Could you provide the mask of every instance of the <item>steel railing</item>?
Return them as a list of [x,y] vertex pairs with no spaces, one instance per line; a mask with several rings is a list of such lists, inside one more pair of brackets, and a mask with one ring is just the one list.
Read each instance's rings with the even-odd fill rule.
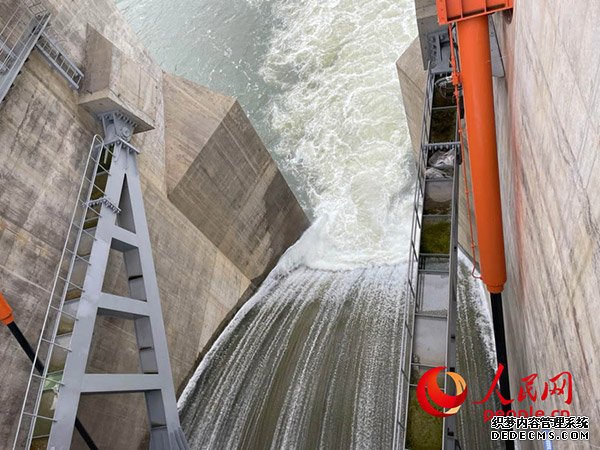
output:
[[396,401],[396,417],[394,430],[393,447],[397,450],[403,448],[405,439],[406,422],[410,381],[410,371],[412,352],[412,338],[414,330],[414,312],[418,296],[418,269],[420,240],[422,225],[422,218],[425,190],[425,183],[427,154],[427,144],[429,140],[431,124],[431,113],[433,101],[434,74],[429,69],[425,94],[421,138],[421,145],[417,161],[417,174],[414,192],[410,244],[408,266],[408,274],[405,291],[405,300],[402,319],[402,334],[400,342],[401,355],[400,360],[401,367],[398,379]]
[[[57,369],[53,359],[56,350],[70,352],[69,344],[61,341],[59,331],[65,320],[72,322],[77,321],[77,310],[71,310],[67,305],[71,300],[68,293],[78,290],[82,291],[81,284],[73,280],[76,270],[83,270],[83,275],[89,263],[81,250],[86,244],[82,243],[83,239],[95,240],[94,229],[94,221],[98,221],[100,214],[89,199],[93,196],[103,195],[103,188],[97,184],[97,176],[110,175],[110,161],[112,157],[112,151],[99,136],[94,136],[79,187],[76,204],[73,210],[65,241],[59,261],[36,350],[36,358],[43,362],[44,370],[38,375],[34,365],[32,365],[19,419],[17,431],[12,448],[29,448],[33,439],[41,436],[33,434],[36,428],[36,421],[46,422],[45,426],[49,429],[54,419],[39,413],[43,392],[51,388],[58,389],[61,384],[62,369]],[[78,262],[84,265],[83,269],[77,269]]]

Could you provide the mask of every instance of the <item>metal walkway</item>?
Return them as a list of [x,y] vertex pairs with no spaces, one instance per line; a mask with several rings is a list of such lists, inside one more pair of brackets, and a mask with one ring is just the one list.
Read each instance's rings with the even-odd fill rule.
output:
[[419,157],[415,192],[408,273],[406,305],[403,318],[401,372],[399,378],[394,449],[412,449],[418,443],[418,448],[453,450],[456,446],[455,438],[456,434],[454,417],[443,419],[431,416],[421,409],[416,398],[416,384],[425,371],[435,367],[444,366],[453,371],[456,364],[455,340],[456,318],[456,299],[459,166],[460,150],[456,104],[451,92],[446,92],[441,88],[450,74],[429,70],[425,98],[421,149]]
[[41,3],[34,0],[27,0],[23,2],[19,0],[14,4],[0,4],[0,103],[4,100],[34,48],[38,50],[50,65],[54,69],[65,78],[73,89],[78,89],[83,76],[82,72],[68,57],[57,42],[57,39],[50,30],[50,14]]

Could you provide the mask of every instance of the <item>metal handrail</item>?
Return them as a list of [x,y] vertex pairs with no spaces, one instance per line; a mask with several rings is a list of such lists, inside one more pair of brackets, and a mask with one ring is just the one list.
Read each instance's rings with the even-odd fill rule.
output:
[[423,208],[426,168],[426,148],[429,138],[431,123],[431,110],[433,99],[433,90],[434,76],[428,68],[428,76],[424,99],[424,107],[422,123],[421,142],[417,164],[417,172],[413,200],[413,214],[411,226],[411,238],[408,268],[407,287],[402,319],[401,354],[400,360],[401,366],[398,378],[396,397],[396,417],[394,431],[393,445],[394,449],[400,449],[404,442],[406,426],[408,390],[410,371],[410,359],[412,359],[412,348],[408,348],[409,340],[413,333],[414,327],[414,316],[412,312],[417,300],[418,292],[417,280],[418,276],[418,269],[415,274],[415,263],[418,268],[418,248],[420,244],[420,232],[422,225],[420,218]]
[[[81,210],[79,201],[83,192],[87,192],[88,198],[93,188],[93,183],[89,183],[86,190],[86,176],[91,166],[94,180],[98,165],[94,157],[94,152],[105,147],[101,136],[95,135],[90,146],[85,169],[81,179],[75,208],[73,210],[69,227],[55,276],[43,324],[39,337],[34,360],[40,359],[42,346],[47,339],[45,338],[46,332],[49,328],[51,311],[59,311],[56,315],[52,329],[51,340],[56,336],[68,288],[69,282],[64,284],[61,296],[57,292],[60,279],[64,278],[68,280],[71,278],[75,262],[74,251],[69,250],[71,238],[76,235],[73,247],[76,251],[79,246],[83,228],[83,223],[86,217],[85,210],[79,219],[79,227],[76,223],[78,215]],[[17,430],[13,444],[13,449],[17,448],[22,429],[24,425],[23,420],[25,416],[31,416],[32,418],[27,435],[27,447],[32,442],[35,425],[35,416],[39,410],[44,384],[40,383],[34,406],[33,413],[26,411],[32,390],[32,381],[35,377],[35,366],[32,365],[18,422]],[[63,262],[67,260],[67,253],[71,254],[66,277],[62,277]],[[44,359],[48,363],[51,358],[54,345],[50,345]],[[44,364],[44,370],[40,376],[47,379],[49,364]],[[55,298],[59,298],[59,306],[52,305]]]

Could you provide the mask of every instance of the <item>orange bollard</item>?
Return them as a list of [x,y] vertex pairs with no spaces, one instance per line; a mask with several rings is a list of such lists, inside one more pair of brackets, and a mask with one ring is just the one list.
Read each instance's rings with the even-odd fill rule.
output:
[[8,325],[14,321],[13,311],[4,296],[0,293],[0,320],[3,324]]
[[506,272],[499,175],[496,139],[494,104],[488,18],[486,14],[462,20],[457,22],[461,77],[465,107],[474,202],[479,248],[482,279],[491,293],[501,293],[506,281]]

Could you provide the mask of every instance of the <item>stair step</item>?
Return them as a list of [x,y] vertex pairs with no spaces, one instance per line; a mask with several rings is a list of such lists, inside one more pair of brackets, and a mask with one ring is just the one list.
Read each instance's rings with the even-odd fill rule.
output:
[[95,182],[94,184],[104,190],[106,187],[108,179],[108,171],[104,170],[96,172]]
[[56,345],[53,345],[52,354],[50,361],[48,365],[48,370],[52,372],[59,372],[64,370],[65,365],[68,351],[67,350],[70,346],[71,336],[72,338],[72,333],[67,333],[62,335],[57,335],[54,341]]
[[66,301],[65,302],[62,308],[63,314],[61,314],[57,335],[62,335],[72,333],[74,326],[77,313],[79,305],[79,299],[74,300]]
[[104,171],[101,173],[97,174],[94,181],[94,185],[90,196],[90,200],[96,200],[101,198],[105,195],[104,193],[107,185],[108,177],[108,172]]
[[56,70],[66,79],[73,89],[78,90],[80,81],[83,77],[83,73],[79,69],[66,55],[57,43],[46,33],[41,35],[36,47],[38,50],[52,67]]
[[86,230],[88,230],[96,227],[98,223],[98,217],[94,218],[86,219],[86,220],[83,227]]
[[81,298],[82,290],[78,288],[74,288],[67,291],[65,299],[67,301],[79,299]]
[[30,450],[46,450],[48,446],[49,440],[49,436],[45,436],[41,437],[34,437],[31,442]]
[[28,14],[20,13],[22,14],[10,18],[6,24],[8,35],[14,37],[11,41],[4,44],[14,50],[14,57],[11,62],[2,65],[3,72],[0,78],[0,101],[3,101],[6,95],[12,87],[15,80],[21,71],[24,64],[49,21],[49,13],[39,18],[35,18]]
[[92,228],[94,228],[97,226],[102,204],[99,203],[91,206],[87,204],[86,209],[85,215],[86,214],[84,223],[83,228],[88,231]]

